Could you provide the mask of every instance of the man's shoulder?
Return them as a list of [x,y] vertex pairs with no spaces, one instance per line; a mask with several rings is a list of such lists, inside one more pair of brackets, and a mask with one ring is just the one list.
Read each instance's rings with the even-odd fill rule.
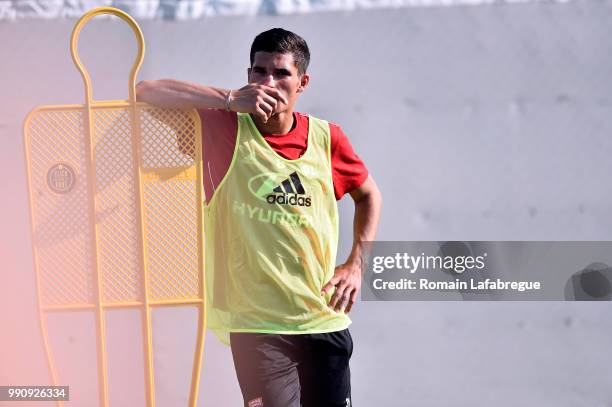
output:
[[345,135],[340,125],[336,123],[329,120],[325,119],[309,114],[295,111],[297,116],[303,121],[308,122],[310,118],[328,123],[330,131],[330,135],[332,139],[333,144],[336,140],[336,139]]
[[295,111],[295,113],[298,117],[300,119],[308,120],[312,118],[312,119],[324,121],[328,123],[333,124],[330,121],[321,117],[315,116],[311,114],[307,113],[299,112],[300,111]]

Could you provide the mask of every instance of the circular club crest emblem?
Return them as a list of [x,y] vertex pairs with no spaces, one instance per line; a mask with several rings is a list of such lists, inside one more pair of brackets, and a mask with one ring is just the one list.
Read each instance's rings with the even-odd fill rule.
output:
[[56,193],[63,194],[70,192],[74,186],[76,179],[76,174],[74,169],[69,165],[65,163],[59,163],[52,166],[47,173],[47,184],[52,191]]

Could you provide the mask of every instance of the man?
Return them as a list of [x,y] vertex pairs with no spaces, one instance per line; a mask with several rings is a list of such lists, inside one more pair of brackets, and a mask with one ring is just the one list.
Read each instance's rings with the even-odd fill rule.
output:
[[[237,90],[226,90],[173,80],[143,81],[136,86],[138,100],[170,108],[197,108],[202,120],[206,203],[204,220],[205,226],[207,293],[207,326],[231,347],[238,379],[246,407],[326,407],[351,405],[349,360],[354,346],[347,327],[351,323],[348,314],[357,298],[361,283],[361,242],[374,240],[381,207],[381,197],[374,181],[338,126],[294,111],[297,98],[308,86],[310,77],[307,71],[310,56],[306,42],[294,33],[277,28],[259,34],[252,43],[247,85]],[[354,240],[348,260],[335,268],[338,233],[337,199],[349,192],[355,203]]]

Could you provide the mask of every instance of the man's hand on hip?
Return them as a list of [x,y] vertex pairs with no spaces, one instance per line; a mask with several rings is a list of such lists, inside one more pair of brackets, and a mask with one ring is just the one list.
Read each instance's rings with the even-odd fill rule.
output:
[[361,267],[359,262],[347,262],[336,267],[332,278],[322,289],[322,295],[326,294],[335,287],[335,291],[330,300],[328,305],[339,313],[344,306],[344,312],[349,313],[353,305],[356,301],[361,285]]

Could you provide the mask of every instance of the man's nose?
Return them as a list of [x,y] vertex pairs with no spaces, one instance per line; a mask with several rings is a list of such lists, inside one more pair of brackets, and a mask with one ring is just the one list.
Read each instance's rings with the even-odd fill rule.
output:
[[275,83],[273,75],[266,75],[264,79],[263,80],[263,84],[267,86],[274,87],[275,85]]

